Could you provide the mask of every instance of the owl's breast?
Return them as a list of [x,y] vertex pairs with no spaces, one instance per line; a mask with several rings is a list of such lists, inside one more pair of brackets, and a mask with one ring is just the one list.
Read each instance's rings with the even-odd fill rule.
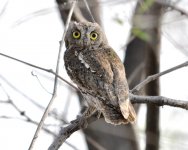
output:
[[65,52],[64,57],[65,67],[69,76],[74,83],[76,83],[79,88],[88,89],[88,90],[91,89],[91,85],[90,85],[93,81],[92,72],[94,73],[93,69],[92,71],[88,62],[86,62],[82,52],[83,52],[83,50],[77,49],[76,50],[70,49]]
[[81,49],[80,50],[74,49],[70,49],[66,51],[64,56],[65,66],[68,74],[71,79],[78,87],[80,89],[86,93],[90,93],[95,97],[97,96],[105,99],[109,101],[109,99],[114,106],[118,104],[118,97],[115,91],[115,84],[114,84],[116,79],[115,76],[117,76],[114,71],[111,63],[106,56],[104,52],[104,50],[100,49],[95,50]]

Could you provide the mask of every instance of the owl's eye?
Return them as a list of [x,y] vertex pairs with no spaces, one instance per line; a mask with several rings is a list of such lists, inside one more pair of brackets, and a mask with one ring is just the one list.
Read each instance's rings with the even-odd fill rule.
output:
[[74,31],[72,34],[73,38],[77,39],[80,38],[81,35],[79,31]]
[[91,40],[96,40],[98,36],[99,35],[95,32],[91,32],[90,37]]

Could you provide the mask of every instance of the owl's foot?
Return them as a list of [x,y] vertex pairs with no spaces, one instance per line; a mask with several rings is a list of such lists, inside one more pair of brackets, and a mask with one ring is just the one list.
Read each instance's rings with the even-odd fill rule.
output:
[[87,128],[88,124],[87,119],[93,115],[95,112],[96,114],[96,118],[99,119],[101,115],[101,112],[100,111],[96,111],[96,108],[94,107],[87,107],[82,115],[78,115],[77,117],[78,118],[70,122],[73,124],[80,124],[78,125],[82,128]]
[[71,120],[71,124],[79,124],[80,128],[83,128],[81,129],[87,128],[88,124],[87,119],[88,118],[82,115],[78,115],[77,117],[78,118],[72,121]]
[[97,119],[100,119],[102,113],[100,112],[102,111],[97,111],[97,117],[96,115]]

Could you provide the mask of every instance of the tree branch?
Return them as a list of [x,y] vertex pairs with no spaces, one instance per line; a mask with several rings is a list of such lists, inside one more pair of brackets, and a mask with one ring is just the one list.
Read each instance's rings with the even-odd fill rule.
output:
[[161,0],[156,0],[157,3],[163,6],[170,7],[170,8],[175,10],[181,13],[181,14],[186,16],[187,18],[188,16],[188,12],[175,5],[174,5],[169,2],[168,2]]
[[2,53],[0,53],[0,55],[5,57],[16,61],[29,66],[35,68],[36,68],[43,71],[50,73],[56,76],[64,82],[71,86],[73,89],[77,91],[78,89],[78,88],[69,82],[59,75],[55,73],[52,69],[48,69],[32,64],[27,62],[13,57]]
[[73,14],[73,11],[75,7],[77,0],[76,0],[74,1],[73,2],[71,8],[69,12],[65,27],[61,42],[60,43],[59,51],[57,60],[56,71],[55,79],[54,80],[54,87],[52,97],[40,121],[36,131],[29,147],[29,150],[32,150],[39,133],[42,128],[43,125],[46,118],[47,117],[51,107],[57,95],[56,96],[58,77],[56,75],[58,75],[59,71],[60,57],[61,59],[62,48],[64,43],[64,39],[67,31],[68,29],[72,14]]
[[169,73],[178,69],[188,66],[188,61],[185,62],[181,64],[171,68],[159,73],[149,76],[143,81],[132,89],[130,92],[133,93],[138,93],[144,86],[152,81],[153,81],[159,78],[159,77]]
[[[79,123],[83,122],[81,123],[86,122],[87,124],[87,125],[97,120],[98,113],[95,113],[95,114],[88,118],[84,118],[83,116],[78,118],[72,122],[66,127],[60,129],[62,130],[60,130],[58,135],[54,140],[53,142],[48,149],[49,150],[58,150],[63,143],[64,143],[66,139],[70,137],[70,135],[79,130],[87,127],[88,126],[83,126]],[[80,121],[81,120],[83,121]]]
[[188,107],[188,101],[178,100],[173,99],[161,96],[140,96],[129,93],[129,96],[132,103],[139,103],[154,104],[158,106],[163,106],[165,105],[169,106],[183,108],[181,109],[186,109],[187,111]]
[[[140,96],[129,93],[130,101],[133,103],[139,103],[139,104],[143,103],[150,104],[154,104],[158,106],[162,106],[166,105],[167,106],[177,107],[188,110],[188,101],[178,100],[173,99],[161,96]],[[48,150],[58,150],[60,147],[70,135],[77,131],[81,129],[86,128],[86,126],[83,127],[80,123],[81,123],[80,119],[81,120],[85,122],[87,122],[88,125],[93,122],[97,120],[98,119],[96,114],[95,113],[92,117],[88,118],[83,118],[85,117],[78,118],[73,122],[66,127],[62,128],[61,129],[58,135],[50,146]]]
[[[15,117],[7,116],[8,115],[4,116],[0,116],[0,119],[19,119],[19,120],[27,122],[33,124],[37,126],[38,124],[38,122],[33,120],[32,118],[27,115],[25,111],[19,109],[13,101],[14,100],[8,99],[6,101],[4,100],[0,100],[0,103],[7,104],[11,105],[16,111],[18,111],[19,114],[23,117],[24,117],[24,119]],[[46,124],[42,127],[42,131],[43,130],[47,133],[53,136],[54,137],[58,136],[52,131],[47,128],[48,125]],[[75,146],[70,143],[66,141],[64,142],[72,148],[72,149],[77,150],[78,150]]]

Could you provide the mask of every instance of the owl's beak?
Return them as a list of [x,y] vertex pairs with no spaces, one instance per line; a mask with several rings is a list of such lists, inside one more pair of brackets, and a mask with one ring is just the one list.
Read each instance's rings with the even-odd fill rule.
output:
[[83,41],[84,46],[89,46],[90,44],[90,42],[88,38],[84,38]]

